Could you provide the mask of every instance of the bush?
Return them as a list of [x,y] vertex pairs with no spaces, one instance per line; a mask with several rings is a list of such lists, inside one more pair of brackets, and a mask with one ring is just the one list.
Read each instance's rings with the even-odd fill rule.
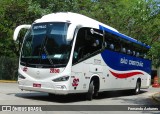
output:
[[0,59],[0,80],[17,80],[18,72],[18,58],[12,58],[4,56],[1,56]]

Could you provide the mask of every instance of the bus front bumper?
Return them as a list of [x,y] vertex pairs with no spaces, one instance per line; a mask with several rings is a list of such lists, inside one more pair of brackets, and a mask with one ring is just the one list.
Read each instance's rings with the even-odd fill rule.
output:
[[52,82],[41,82],[25,81],[21,81],[23,80],[19,81],[18,80],[19,88],[22,90],[30,91],[43,92],[56,94],[60,94],[65,95],[73,92],[73,91],[68,89],[66,85],[63,83],[59,83],[55,84]]

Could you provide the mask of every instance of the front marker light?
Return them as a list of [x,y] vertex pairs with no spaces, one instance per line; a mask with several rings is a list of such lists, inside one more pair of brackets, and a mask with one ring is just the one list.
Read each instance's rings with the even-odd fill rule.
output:
[[58,78],[52,80],[55,82],[66,81],[69,79],[69,76],[65,76],[61,77]]

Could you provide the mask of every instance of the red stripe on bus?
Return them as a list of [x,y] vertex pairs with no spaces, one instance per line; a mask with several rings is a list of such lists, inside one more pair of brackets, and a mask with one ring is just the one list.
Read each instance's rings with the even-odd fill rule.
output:
[[135,75],[141,74],[144,75],[142,72],[137,72],[123,73],[117,73],[110,71],[112,74],[114,76],[118,78],[126,78],[131,77]]

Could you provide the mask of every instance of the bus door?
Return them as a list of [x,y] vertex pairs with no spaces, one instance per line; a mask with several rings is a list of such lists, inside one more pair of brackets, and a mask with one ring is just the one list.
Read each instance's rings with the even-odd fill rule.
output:
[[100,54],[102,50],[103,38],[103,31],[97,29],[89,28],[83,27],[85,28],[80,28],[77,34],[76,43],[75,42],[75,47],[73,55],[73,66],[75,63],[76,67],[78,64],[80,69],[81,69],[83,76],[84,78],[85,76],[86,81],[90,81],[90,77],[94,74],[96,75],[102,76],[102,69],[103,69],[101,65],[101,58]]

